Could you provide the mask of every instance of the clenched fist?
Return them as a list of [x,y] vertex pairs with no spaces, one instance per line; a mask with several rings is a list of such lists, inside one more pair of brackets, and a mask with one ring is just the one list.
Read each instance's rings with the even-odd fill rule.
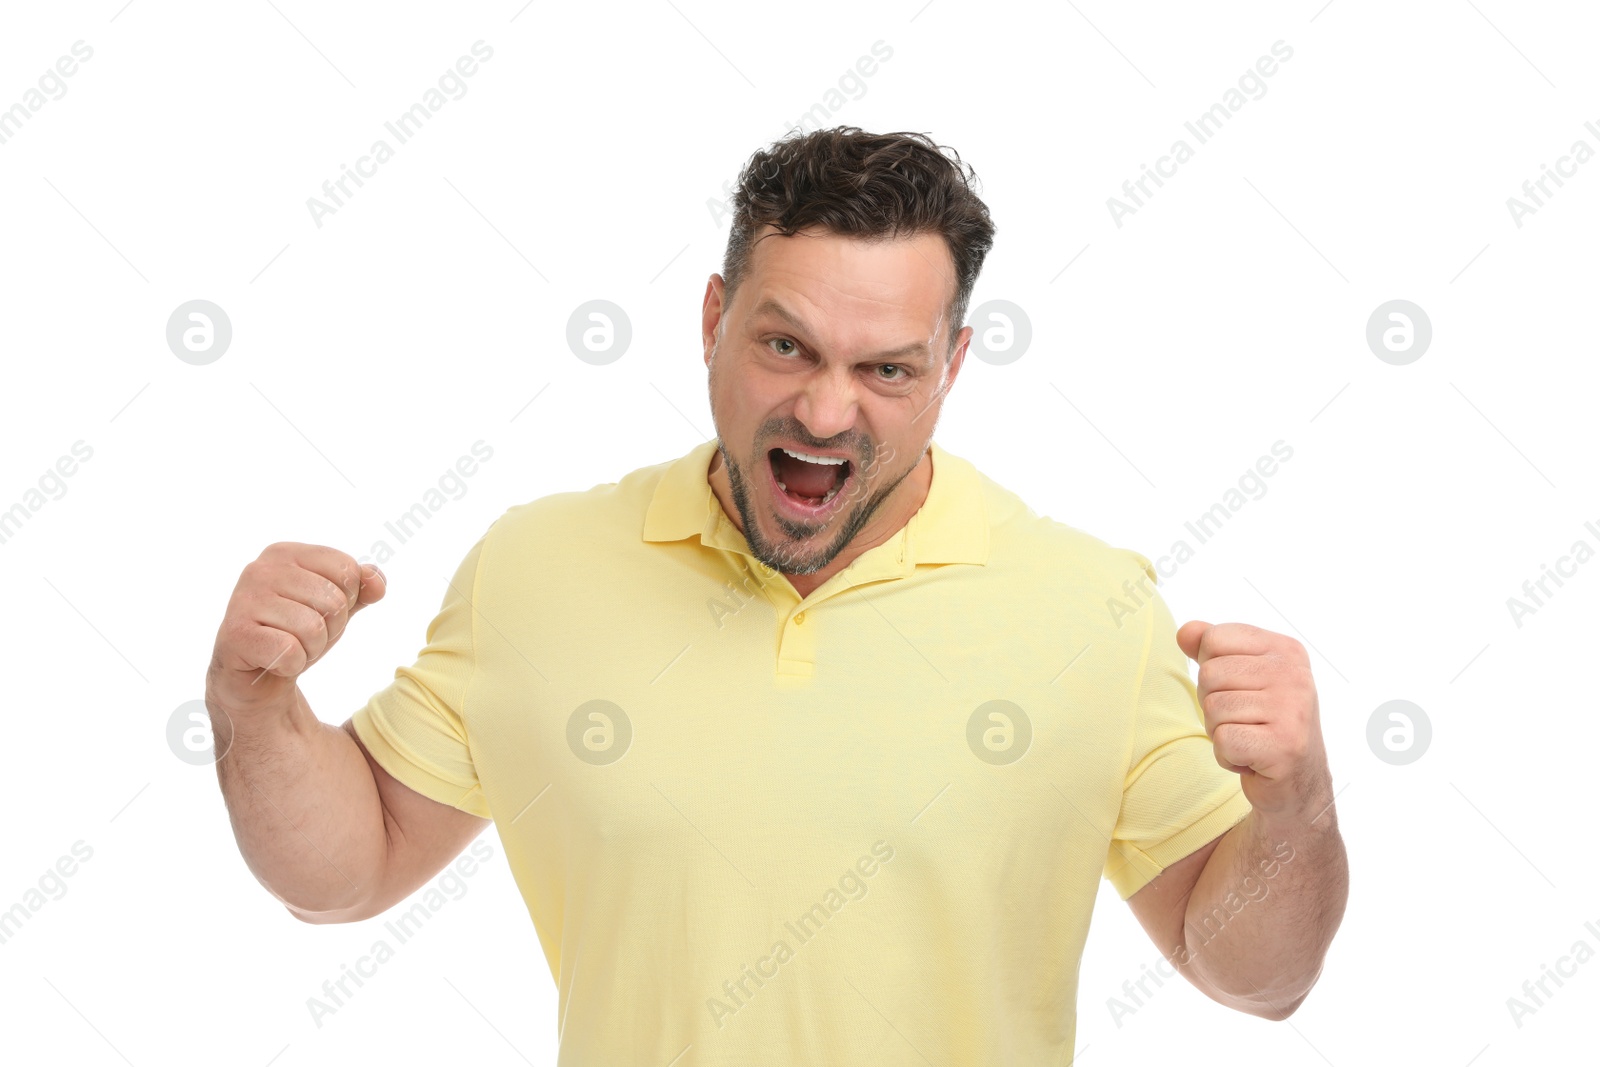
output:
[[1180,650],[1199,663],[1198,697],[1218,764],[1241,775],[1241,788],[1253,807],[1268,815],[1304,815],[1313,818],[1329,800],[1330,774],[1320,726],[1317,695],[1305,648],[1294,638],[1243,623],[1210,624],[1197,620],[1186,622],[1175,634]]
[[218,632],[206,684],[206,702],[236,718],[285,706],[299,676],[326,654],[342,634],[352,614],[383,597],[387,585],[381,572],[371,564],[361,565],[350,555],[328,547],[280,541],[267,547],[241,574]]

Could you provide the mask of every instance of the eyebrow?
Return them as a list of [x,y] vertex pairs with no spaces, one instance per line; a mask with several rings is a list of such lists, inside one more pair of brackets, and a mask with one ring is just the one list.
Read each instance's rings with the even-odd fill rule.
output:
[[[809,326],[774,299],[767,298],[753,308],[750,313],[751,319],[766,314],[771,314],[784,320],[801,333],[811,333]],[[917,362],[930,365],[933,361],[931,346],[924,342],[909,342],[896,348],[870,355],[867,359],[874,362],[905,357],[925,353],[928,358]]]

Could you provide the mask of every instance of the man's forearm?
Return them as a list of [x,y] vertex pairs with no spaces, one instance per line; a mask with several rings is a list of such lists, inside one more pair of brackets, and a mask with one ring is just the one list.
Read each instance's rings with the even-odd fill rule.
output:
[[1348,863],[1330,794],[1308,805],[1303,815],[1268,815],[1256,810],[1223,836],[1201,872],[1185,908],[1185,948],[1195,977],[1209,987],[1214,999],[1242,1011],[1272,1019],[1284,1018],[1299,1006],[1318,978],[1327,949],[1343,917],[1348,893]]
[[249,869],[269,892],[303,917],[348,907],[370,895],[382,868],[386,848],[383,811],[375,782],[359,748],[341,728],[319,722],[296,687],[293,707],[280,716],[265,717],[250,730],[236,729],[227,716],[212,715],[217,748],[227,754],[215,765],[240,851]]

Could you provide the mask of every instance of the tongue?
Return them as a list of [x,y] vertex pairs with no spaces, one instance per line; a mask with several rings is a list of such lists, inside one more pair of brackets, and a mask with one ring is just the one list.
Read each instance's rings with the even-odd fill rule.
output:
[[810,498],[820,498],[833,488],[843,465],[832,465],[816,464],[794,458],[779,450],[773,453],[773,465],[776,476],[792,494]]

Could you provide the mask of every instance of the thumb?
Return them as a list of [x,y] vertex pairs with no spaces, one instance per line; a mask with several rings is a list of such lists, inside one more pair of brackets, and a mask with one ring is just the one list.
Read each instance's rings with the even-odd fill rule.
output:
[[362,608],[382,599],[386,592],[386,579],[381,570],[372,564],[362,564],[359,570],[361,583],[356,602],[351,609],[352,615]]
[[1198,620],[1190,620],[1177,630],[1176,637],[1177,643],[1181,651],[1189,658],[1199,662],[1199,648],[1202,636],[1210,628],[1211,624]]

